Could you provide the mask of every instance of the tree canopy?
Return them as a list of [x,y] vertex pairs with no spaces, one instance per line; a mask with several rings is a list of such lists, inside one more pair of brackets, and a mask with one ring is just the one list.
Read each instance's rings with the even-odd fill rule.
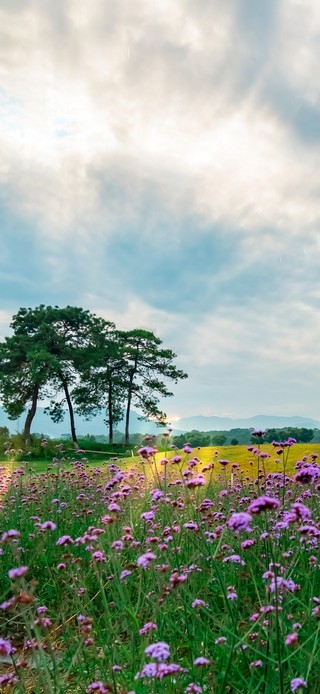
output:
[[173,395],[166,386],[167,381],[177,382],[187,377],[186,373],[176,367],[174,363],[176,356],[171,350],[163,347],[161,339],[151,331],[139,329],[119,331],[113,323],[79,307],[67,306],[63,308],[41,305],[35,308],[21,308],[13,318],[11,323],[12,335],[0,342],[0,398],[9,418],[15,420],[25,412],[24,438],[30,440],[31,428],[39,400],[46,399],[50,403],[47,410],[54,422],[62,421],[66,407],[69,413],[71,436],[76,446],[77,440],[74,417],[74,411],[89,418],[103,410],[109,431],[109,439],[112,443],[114,428],[125,412],[125,442],[129,442],[129,429],[131,406],[135,405],[143,417],[152,417],[158,422],[163,422],[167,416],[159,407],[161,399]]

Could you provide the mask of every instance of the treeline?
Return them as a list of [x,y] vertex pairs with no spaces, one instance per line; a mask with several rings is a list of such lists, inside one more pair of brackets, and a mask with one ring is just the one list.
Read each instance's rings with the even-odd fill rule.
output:
[[128,331],[118,330],[113,322],[107,321],[82,308],[69,306],[63,308],[41,305],[35,308],[21,308],[13,318],[11,324],[12,334],[0,343],[0,399],[9,419],[14,420],[26,413],[23,435],[25,441],[30,442],[32,424],[39,402],[44,399],[51,402],[46,411],[55,423],[62,422],[66,408],[69,412],[71,439],[78,445],[74,416],[74,412],[89,419],[103,411],[108,432],[109,443],[113,442],[115,428],[125,413],[125,443],[129,442],[130,413],[132,406],[137,407],[143,417],[150,417],[163,424],[167,415],[159,408],[160,398],[172,396],[166,385],[167,380],[176,383],[188,375],[176,367],[174,361],[176,356],[173,351],[162,346],[162,341],[152,331],[137,329]]
[[[256,443],[256,438],[252,436],[252,429],[247,429],[235,428],[228,431],[215,431],[203,432],[196,430],[173,436],[173,443],[180,449],[187,441],[192,447],[234,445],[247,445],[251,443]],[[275,441],[282,441],[292,437],[299,442],[303,443],[320,441],[320,431],[306,428],[287,427],[279,429],[273,428],[268,429],[260,441],[268,443]]]

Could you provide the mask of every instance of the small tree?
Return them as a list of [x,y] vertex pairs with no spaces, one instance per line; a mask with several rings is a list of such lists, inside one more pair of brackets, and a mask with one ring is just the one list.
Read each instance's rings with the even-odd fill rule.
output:
[[226,443],[227,437],[225,434],[214,434],[211,440],[213,445],[222,446]]
[[129,429],[130,415],[132,404],[136,405],[142,413],[142,417],[152,417],[159,423],[164,424],[166,417],[165,413],[160,410],[158,406],[161,397],[169,397],[173,394],[168,390],[163,380],[170,380],[177,383],[179,379],[187,379],[187,374],[176,368],[173,362],[176,356],[171,350],[162,348],[162,340],[149,331],[137,329],[119,333],[122,342],[125,365],[123,373],[122,387],[126,395],[125,430],[125,443],[129,444]]

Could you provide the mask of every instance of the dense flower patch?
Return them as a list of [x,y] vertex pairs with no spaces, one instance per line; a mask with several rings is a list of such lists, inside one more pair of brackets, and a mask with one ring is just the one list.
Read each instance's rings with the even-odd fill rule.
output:
[[117,459],[94,469],[86,467],[86,461],[75,460],[71,471],[66,471],[58,460],[47,474],[29,475],[27,463],[15,471],[0,519],[0,591],[0,692],[111,692],[115,694],[198,693],[263,693],[318,692],[320,673],[319,631],[320,627],[319,516],[320,468],[312,455],[297,462],[294,476],[287,475],[287,463],[294,441],[274,442],[275,455],[282,457],[277,472],[267,472],[271,455],[264,456],[259,443],[248,451],[258,474],[255,479],[241,473],[241,468],[216,454],[205,466],[187,445],[182,455],[166,452],[159,462],[155,462],[156,449],[147,445],[140,450],[140,462],[122,470]]

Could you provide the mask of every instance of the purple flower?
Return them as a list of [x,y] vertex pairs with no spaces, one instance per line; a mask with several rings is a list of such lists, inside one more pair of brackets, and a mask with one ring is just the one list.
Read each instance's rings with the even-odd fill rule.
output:
[[124,570],[120,573],[120,579],[121,581],[128,577],[128,576],[132,574],[133,573],[129,570],[126,569]]
[[192,608],[196,608],[195,609],[202,607],[209,607],[208,603],[207,603],[201,599],[196,598],[192,603]]
[[14,529],[10,529],[2,534],[0,542],[4,544],[10,541],[11,540],[16,541],[20,536],[20,532]]
[[299,689],[302,689],[307,687],[307,682],[302,678],[299,677],[297,678],[292,679],[290,684],[291,692],[295,692]]
[[140,455],[141,458],[147,459],[150,457],[154,456],[158,449],[151,447],[146,446],[141,448],[137,451],[138,455]]
[[0,655],[3,656],[8,656],[12,653],[12,649],[11,642],[0,637]]
[[97,563],[104,563],[106,562],[106,558],[104,552],[99,550],[93,552],[92,556],[93,560]]
[[155,630],[157,629],[157,625],[151,622],[147,622],[139,631],[139,634],[142,635],[146,633],[151,630]]
[[146,647],[145,653],[148,657],[153,659],[159,662],[162,662],[166,660],[170,657],[170,648],[168,644],[164,642],[157,642]]
[[28,571],[28,567],[26,566],[21,566],[16,568],[8,570],[8,575],[11,580],[15,580],[24,576],[25,576]]
[[238,532],[242,531],[251,532],[250,523],[252,520],[252,516],[250,513],[242,512],[238,512],[232,514],[227,524],[234,532]]
[[56,528],[57,527],[55,523],[50,520],[48,520],[39,525],[39,526],[41,530],[47,530],[54,531]]
[[280,503],[277,499],[264,495],[266,496],[261,496],[251,502],[248,507],[248,512],[253,514],[257,514],[265,510],[271,510],[279,508]]
[[109,694],[110,690],[110,688],[105,685],[102,681],[96,681],[92,683],[87,687],[87,692],[91,694],[91,692],[95,692],[98,694]]
[[122,550],[124,548],[124,544],[122,540],[116,540],[111,544],[111,548],[115,550]]
[[203,690],[201,686],[195,683],[190,683],[185,690],[185,694],[202,694]]
[[304,521],[307,519],[311,518],[311,513],[310,509],[300,502],[296,502],[291,505],[291,510],[296,517],[296,519],[300,519]]
[[149,523],[153,521],[155,517],[155,513],[152,511],[146,511],[148,512],[144,512],[140,515],[140,519],[145,520],[146,523]]
[[137,561],[137,565],[143,568],[147,568],[152,561],[156,559],[156,555],[152,552],[148,552],[138,557]]
[[233,563],[240,564],[243,566],[245,565],[245,561],[241,559],[241,558],[239,555],[235,554],[224,558],[223,561],[223,563]]
[[200,656],[195,659],[193,663],[195,667],[196,666],[201,667],[209,665],[211,661],[204,657]]
[[248,540],[244,540],[241,544],[241,548],[243,549],[247,549],[251,547],[256,544],[256,542],[255,540],[247,539]]
[[298,643],[298,639],[299,637],[297,632],[293,632],[286,637],[285,641],[285,645],[292,646],[297,644]]
[[56,545],[61,546],[70,544],[74,544],[74,542],[72,538],[68,535],[63,535],[65,536],[62,536],[57,540]]
[[200,473],[201,474],[198,474],[193,477],[185,483],[188,488],[194,488],[196,487],[205,485],[205,479],[204,475]]

